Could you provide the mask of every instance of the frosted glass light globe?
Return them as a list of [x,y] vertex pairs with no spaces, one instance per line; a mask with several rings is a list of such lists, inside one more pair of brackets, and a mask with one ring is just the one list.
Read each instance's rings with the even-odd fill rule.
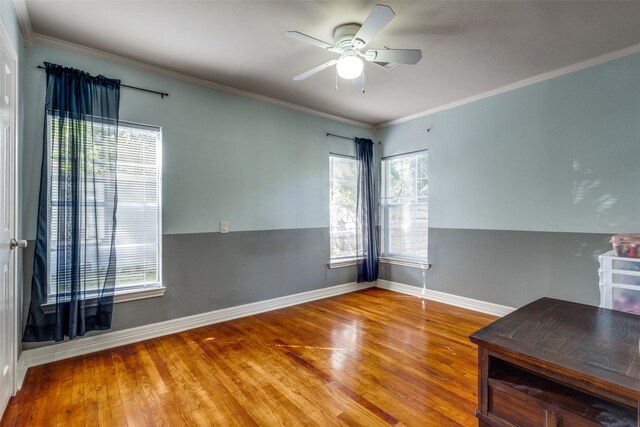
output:
[[338,60],[337,67],[337,71],[339,76],[344,79],[353,79],[360,76],[363,70],[363,61],[359,57],[355,56],[343,56]]

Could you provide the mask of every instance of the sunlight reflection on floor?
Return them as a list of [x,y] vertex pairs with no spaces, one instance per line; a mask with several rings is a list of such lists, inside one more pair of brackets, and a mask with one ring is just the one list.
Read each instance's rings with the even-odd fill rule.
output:
[[345,349],[343,348],[330,347],[310,346],[303,345],[285,344],[268,344],[269,346],[287,348],[299,348],[310,349],[329,350],[342,351]]

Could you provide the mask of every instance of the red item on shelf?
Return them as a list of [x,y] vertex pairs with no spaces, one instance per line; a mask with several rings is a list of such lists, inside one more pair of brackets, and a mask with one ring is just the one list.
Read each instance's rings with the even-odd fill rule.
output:
[[639,254],[637,248],[640,243],[640,233],[623,233],[612,236],[611,241],[613,247],[614,255],[618,257],[623,257],[638,258]]

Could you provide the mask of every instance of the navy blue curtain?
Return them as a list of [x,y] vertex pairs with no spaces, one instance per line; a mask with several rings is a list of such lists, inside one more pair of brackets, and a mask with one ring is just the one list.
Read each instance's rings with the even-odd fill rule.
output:
[[369,139],[355,138],[355,150],[358,161],[358,177],[356,218],[357,282],[369,282],[376,281],[378,277],[378,246],[375,222],[375,198],[374,173],[373,142]]
[[109,329],[111,325],[116,262],[115,243],[117,192],[116,164],[120,81],[49,63],[45,63],[46,81],[45,125],[39,199],[37,231],[30,306],[23,341],[62,341],[66,335],[71,340],[89,331]]

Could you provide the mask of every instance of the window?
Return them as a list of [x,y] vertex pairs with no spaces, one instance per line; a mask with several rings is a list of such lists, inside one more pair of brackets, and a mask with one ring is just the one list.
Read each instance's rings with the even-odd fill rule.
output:
[[428,184],[427,151],[384,158],[382,162],[382,256],[390,258],[403,259],[408,261],[427,262],[428,238]]
[[357,160],[353,157],[331,154],[330,159],[330,256],[332,262],[338,262],[356,258],[356,214],[357,192]]
[[[161,128],[124,122],[120,122],[118,128],[118,152],[117,173],[118,187],[117,224],[115,237],[116,255],[116,294],[161,288],[161,209],[160,194],[161,163],[160,159],[161,139]],[[49,302],[54,300],[57,252],[57,228],[58,203],[57,192],[54,185],[49,197],[49,219],[50,229],[48,239],[49,255]],[[100,180],[96,179],[98,210],[95,216],[88,215],[83,229],[97,237],[98,244],[84,250],[109,252],[109,240],[104,229],[104,211],[100,212],[100,203],[104,201],[106,190],[102,189]],[[49,163],[52,182],[57,182],[57,138],[49,138]],[[47,127],[55,132],[57,128],[51,121]],[[88,278],[92,274],[90,265],[84,265],[88,270]],[[48,116],[49,121],[57,120],[51,116]],[[93,274],[98,278],[98,271]]]

